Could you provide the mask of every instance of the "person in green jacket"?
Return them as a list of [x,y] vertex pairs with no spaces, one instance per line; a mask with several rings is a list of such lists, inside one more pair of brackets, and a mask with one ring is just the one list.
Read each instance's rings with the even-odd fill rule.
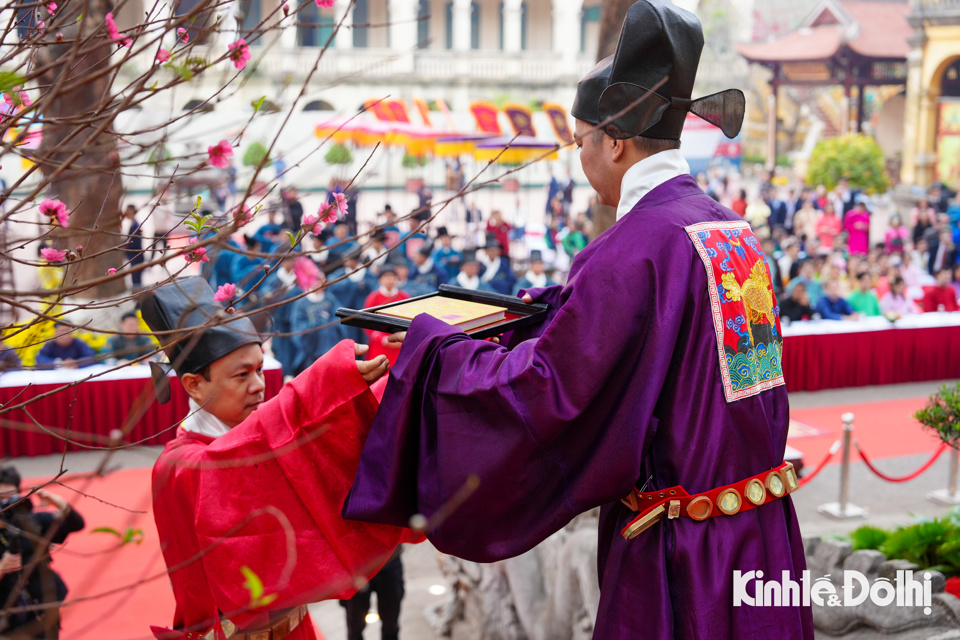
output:
[[858,289],[850,294],[847,299],[852,308],[861,316],[877,316],[881,315],[880,305],[877,297],[872,290],[872,278],[869,272],[864,271],[858,274],[857,279]]

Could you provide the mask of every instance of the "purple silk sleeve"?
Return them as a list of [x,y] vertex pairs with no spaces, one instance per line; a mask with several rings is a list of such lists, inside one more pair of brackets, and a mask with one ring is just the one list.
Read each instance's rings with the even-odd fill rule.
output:
[[[583,267],[565,288],[552,287],[545,290],[554,310],[552,319],[540,327],[541,336],[507,347],[470,339],[458,329],[423,314],[412,322],[366,446],[358,475],[345,509],[345,517],[403,525],[417,512],[438,519],[427,535],[440,550],[476,561],[492,561],[527,551],[581,512],[625,496],[639,476],[654,406],[668,369],[684,304],[668,294],[670,279],[685,280],[694,264],[688,253],[662,249],[654,256],[626,252],[612,265],[598,249],[612,238],[606,235],[591,246],[594,259],[581,261]],[[656,342],[649,340],[653,326],[675,328],[660,334]],[[465,492],[470,492],[458,509],[448,510]],[[639,375],[645,384],[629,384]]]

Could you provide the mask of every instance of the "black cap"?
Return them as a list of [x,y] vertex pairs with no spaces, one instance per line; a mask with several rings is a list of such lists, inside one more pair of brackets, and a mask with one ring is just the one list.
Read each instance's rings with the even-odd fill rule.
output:
[[378,280],[383,276],[388,273],[397,276],[397,273],[394,266],[388,263],[382,267],[378,276]]
[[[245,316],[225,321],[229,317],[221,303],[214,301],[214,291],[202,277],[191,277],[178,280],[146,293],[141,302],[141,316],[153,332],[177,331],[156,336],[163,347],[179,376],[188,373],[195,373],[222,357],[248,344],[261,344],[262,340],[252,321]],[[198,331],[202,332],[199,338],[192,336]]]
[[437,235],[436,233],[437,238],[441,238],[445,236],[449,237],[450,235],[446,227],[442,226],[437,228]]
[[491,233],[486,233],[484,248],[498,248],[502,250],[503,246],[499,239],[495,234]]
[[461,266],[466,264],[470,262],[477,262],[476,251],[475,249],[465,249],[462,253]]
[[542,252],[539,250],[532,250],[530,253],[530,262],[543,261]]
[[430,257],[433,251],[433,247],[432,244],[425,243],[418,251],[422,256]]
[[695,15],[676,6],[668,0],[640,0],[629,8],[622,27],[616,53],[600,62],[579,83],[571,114],[578,119],[595,125],[609,120],[603,131],[612,138],[625,139],[640,135],[650,138],[679,140],[686,114],[691,112],[719,127],[729,137],[735,137],[741,128],[745,107],[745,99],[741,91],[732,89],[695,100],[691,96],[704,41],[701,25]]

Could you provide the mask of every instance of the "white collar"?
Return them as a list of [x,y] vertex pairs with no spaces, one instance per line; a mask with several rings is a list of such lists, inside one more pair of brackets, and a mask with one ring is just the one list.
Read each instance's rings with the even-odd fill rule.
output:
[[425,262],[418,267],[418,272],[421,274],[426,274],[432,271],[434,266],[434,262],[433,262],[432,258],[428,258]]
[[495,278],[499,272],[501,265],[501,257],[499,257],[494,260],[489,262],[486,266],[486,270],[481,279],[485,282],[489,282]]
[[365,277],[366,273],[366,267],[356,269],[356,270],[348,274],[347,278],[350,282],[357,283],[363,281]]
[[479,276],[468,277],[462,270],[457,276],[456,280],[459,285],[465,288],[473,290],[478,289],[480,282]]
[[212,414],[203,409],[191,398],[188,401],[190,415],[182,421],[181,426],[184,430],[196,433],[210,437],[217,438],[229,432],[230,428],[227,424]]
[[296,275],[294,271],[289,271],[282,267],[276,271],[277,277],[286,288],[290,288],[296,284],[297,280]]
[[621,196],[617,211],[617,221],[633,209],[637,202],[656,187],[673,178],[690,173],[689,165],[678,148],[657,153],[638,162],[628,169],[623,177],[621,185]]
[[536,274],[530,270],[528,270],[525,275],[525,279],[530,282],[533,288],[542,288],[546,286],[547,280],[547,273]]
[[307,294],[306,297],[310,302],[317,303],[323,302],[325,298],[325,294],[323,290],[313,291]]
[[399,292],[399,284],[398,287],[392,290],[388,290],[382,286],[379,287],[379,293],[385,297],[391,298],[396,296]]

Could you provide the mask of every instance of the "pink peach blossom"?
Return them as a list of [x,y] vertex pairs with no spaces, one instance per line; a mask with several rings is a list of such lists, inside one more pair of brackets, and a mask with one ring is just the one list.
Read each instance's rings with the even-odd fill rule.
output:
[[160,49],[157,54],[156,60],[161,63],[169,61],[171,59],[171,55],[169,51],[165,49]]
[[236,293],[237,289],[236,284],[230,283],[226,283],[219,286],[214,296],[214,301],[220,302],[232,299]]
[[347,201],[345,195],[341,192],[336,192],[334,196],[339,217],[340,216],[346,215],[348,211],[348,206]]
[[233,62],[236,69],[241,70],[245,68],[247,61],[251,59],[250,51],[245,39],[242,38],[237,41],[228,45],[229,57]]
[[325,223],[335,222],[338,218],[338,207],[332,203],[326,202],[321,205],[318,214],[321,221]]
[[51,1],[47,3],[47,7],[48,13],[52,15],[57,11],[58,7],[56,3]]
[[233,155],[233,148],[227,140],[222,140],[215,145],[208,147],[208,163],[212,166],[218,168],[226,168],[230,164],[229,160]]
[[[199,262],[209,262],[209,258],[206,254],[207,251],[205,247],[197,247],[199,248],[189,249],[184,254],[184,258],[188,263]],[[192,245],[197,243],[198,239],[194,237],[188,241],[188,245]]]
[[47,199],[41,203],[39,207],[41,214],[56,218],[60,226],[65,228],[69,226],[69,217],[70,213],[65,204],[58,199]]
[[113,275],[115,274],[117,270],[114,268],[110,268],[106,271],[109,275]]
[[306,213],[301,218],[301,227],[303,231],[308,233],[314,231],[314,229],[321,219],[318,214]]
[[244,204],[234,210],[233,217],[234,221],[237,226],[243,226],[252,221],[253,213],[249,206]]
[[179,40],[185,43],[189,43],[189,35],[186,29],[182,27],[178,27],[176,31]]
[[334,0],[316,0],[316,5],[320,8],[331,8],[334,4]]
[[45,247],[40,250],[41,257],[50,263],[56,263],[64,261],[67,257],[67,253],[68,252]]

